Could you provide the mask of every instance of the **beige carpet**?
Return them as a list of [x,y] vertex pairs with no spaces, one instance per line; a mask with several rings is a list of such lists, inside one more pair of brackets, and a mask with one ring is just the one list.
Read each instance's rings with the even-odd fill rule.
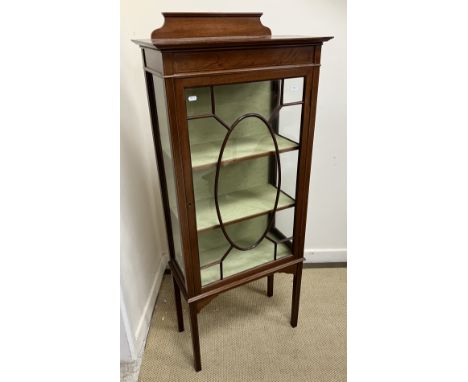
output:
[[342,382],[346,380],[346,268],[325,268],[321,269],[304,269],[298,327],[293,329],[289,324],[291,303],[292,275],[276,273],[274,295],[271,299],[266,296],[266,279],[262,279],[220,295],[204,308],[198,316],[200,336],[202,370],[198,373],[193,370],[192,351],[187,305],[183,301],[185,330],[182,334],[177,331],[176,317],[171,279],[167,274],[163,281],[152,320],[141,367],[139,382],[168,381],[293,381]]

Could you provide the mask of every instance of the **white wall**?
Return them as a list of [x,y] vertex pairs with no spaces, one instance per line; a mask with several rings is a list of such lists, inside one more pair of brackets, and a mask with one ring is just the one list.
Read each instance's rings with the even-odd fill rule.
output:
[[151,31],[163,23],[162,11],[243,11],[263,11],[263,24],[271,28],[274,34],[333,35],[334,39],[324,45],[318,103],[316,129],[305,245],[307,259],[311,261],[342,261],[346,259],[346,2],[342,0],[311,0],[281,2],[252,0],[240,0],[230,4],[212,0],[196,3],[185,0],[175,2],[167,0],[121,0],[121,216],[121,247],[122,295],[127,305],[130,324],[134,332],[147,330],[142,328],[145,308],[153,295],[158,272],[164,262],[161,256],[167,252],[163,217],[146,100],[140,50],[129,40],[133,38],[149,38]]
[[[125,308],[121,308],[120,317],[120,360],[130,362],[135,358],[133,346],[134,341],[129,340],[133,338],[129,326],[128,321],[124,322],[128,319]],[[121,304],[125,304],[123,300],[121,300]]]
[[334,39],[324,44],[322,51],[322,64],[317,107],[317,114],[309,198],[308,219],[305,243],[305,255],[308,260],[317,262],[326,261],[346,261],[346,249],[347,245],[346,228],[346,44],[346,0],[322,0],[320,1],[302,2],[308,4],[293,25],[282,27],[282,32],[286,33],[288,28],[294,28],[294,33],[317,35],[334,35]]
[[[127,341],[121,341],[121,358],[126,361],[130,353],[133,360],[140,350],[145,338],[155,299],[166,263],[168,253],[158,179],[152,140],[140,51],[130,40],[135,36],[148,36],[148,30],[158,22],[150,17],[144,5],[150,1],[138,3],[123,0],[121,4],[122,8],[121,33],[121,243],[121,314],[128,325],[123,327],[123,332],[127,337]],[[133,347],[134,352],[127,348],[126,343]],[[144,28],[144,18],[149,24]]]

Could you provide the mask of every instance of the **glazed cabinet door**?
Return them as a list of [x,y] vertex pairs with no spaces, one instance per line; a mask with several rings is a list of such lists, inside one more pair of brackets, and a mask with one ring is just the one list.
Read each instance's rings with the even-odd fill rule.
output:
[[181,127],[187,130],[194,204],[194,212],[198,262],[195,272],[199,272],[200,284],[202,288],[229,278],[247,270],[293,256],[294,224],[295,220],[298,166],[301,148],[301,136],[305,89],[305,78],[300,76],[292,78],[282,78],[245,82],[219,82],[210,86],[185,84],[183,88],[185,122]]

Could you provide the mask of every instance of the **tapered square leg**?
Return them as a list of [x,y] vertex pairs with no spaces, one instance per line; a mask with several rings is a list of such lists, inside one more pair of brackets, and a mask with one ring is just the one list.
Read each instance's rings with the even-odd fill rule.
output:
[[184,329],[183,315],[181,301],[180,289],[174,277],[172,277],[174,288],[174,292],[175,302],[177,315],[178,327],[178,331],[183,333]]
[[300,294],[303,263],[299,263],[297,266],[297,269],[293,279],[292,303],[291,316],[291,323],[292,328],[297,326],[299,307]]
[[199,338],[198,323],[197,314],[196,303],[191,303],[190,305],[189,303],[191,332],[193,348],[194,363],[194,367],[196,371],[201,371],[201,360],[200,349]]
[[267,276],[267,295],[268,297],[272,297],[273,296],[274,282],[274,274]]

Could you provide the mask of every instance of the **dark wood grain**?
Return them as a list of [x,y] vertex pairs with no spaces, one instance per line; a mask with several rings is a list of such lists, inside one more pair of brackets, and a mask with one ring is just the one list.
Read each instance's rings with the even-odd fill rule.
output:
[[262,13],[176,13],[164,12],[164,23],[162,27],[155,30],[151,33],[151,39],[167,39],[180,38],[234,36],[266,36],[271,35],[271,30],[263,25],[260,20]]
[[316,263],[304,262],[303,264],[303,268],[347,268],[347,262],[326,262]]
[[145,67],[150,69],[159,74],[162,75],[164,74],[163,64],[163,60],[161,52],[153,49],[143,49]]
[[297,65],[314,63],[315,46],[303,46],[301,47],[295,47],[277,48],[271,47],[267,48],[228,50],[230,51],[217,50],[206,52],[197,51],[195,52],[178,52],[174,55],[173,68],[173,73],[184,73],[196,71],[198,72],[227,70],[234,69],[273,66]]
[[294,263],[294,264],[280,269],[276,272],[278,273],[282,273],[291,274],[293,275],[296,274],[297,269],[296,264],[298,263]]
[[295,274],[293,278],[292,303],[291,314],[291,319],[290,323],[292,327],[297,327],[299,309],[300,293],[302,274],[303,263],[297,264],[297,269]]
[[188,294],[185,282],[185,279],[177,263],[172,259],[168,263],[171,273],[176,281],[183,296],[185,300],[188,300]]
[[194,259],[189,248],[191,247],[191,240],[189,234],[191,229],[187,215],[186,180],[181,174],[181,169],[184,163],[185,153],[181,148],[179,141],[179,135],[180,129],[177,128],[177,118],[179,113],[178,98],[176,97],[174,88],[175,84],[173,79],[165,79],[165,87],[168,113],[170,129],[170,136],[176,184],[176,194],[178,207],[182,247],[185,268],[185,281],[189,297],[194,295],[196,286],[199,282],[199,275],[192,271],[197,264],[194,264]]
[[273,296],[274,282],[274,274],[270,274],[272,275],[267,276],[267,295],[268,297],[272,297]]
[[198,235],[196,222],[195,201],[192,176],[190,147],[187,123],[187,115],[185,107],[185,100],[183,82],[177,79],[172,80],[174,84],[175,100],[178,112],[175,116],[178,136],[178,144],[181,149],[182,158],[179,176],[184,179],[187,187],[184,191],[186,200],[185,205],[185,210],[188,227],[187,236],[189,240],[189,244],[187,247],[187,253],[189,254],[191,267],[190,272],[192,273],[193,285],[189,296],[192,297],[199,294],[201,287],[200,260],[198,254]]
[[175,278],[173,276],[172,278],[173,280],[174,294],[176,309],[177,318],[178,324],[178,331],[183,333],[184,329],[183,314],[182,309],[180,291],[179,287]]
[[190,322],[192,342],[194,358],[194,367],[196,371],[201,371],[201,357],[200,350],[199,335],[198,324],[197,313],[198,315],[197,308],[197,303],[190,303],[189,306]]
[[200,293],[193,297],[188,299],[188,303],[204,299],[209,296],[221,294],[235,288],[265,277],[276,272],[280,272],[291,273],[291,270],[295,271],[296,269],[295,265],[304,261],[304,258],[298,259],[291,256],[288,256],[272,262],[253,268],[220,281],[214,282],[208,285],[201,290]]
[[193,38],[178,38],[156,39],[145,39],[131,40],[140,46],[165,51],[198,50],[205,50],[215,48],[221,48],[227,50],[242,47],[246,47],[281,46],[295,46],[316,45],[328,41],[334,37],[293,36],[266,36],[256,37],[243,36],[239,37],[215,37]]

